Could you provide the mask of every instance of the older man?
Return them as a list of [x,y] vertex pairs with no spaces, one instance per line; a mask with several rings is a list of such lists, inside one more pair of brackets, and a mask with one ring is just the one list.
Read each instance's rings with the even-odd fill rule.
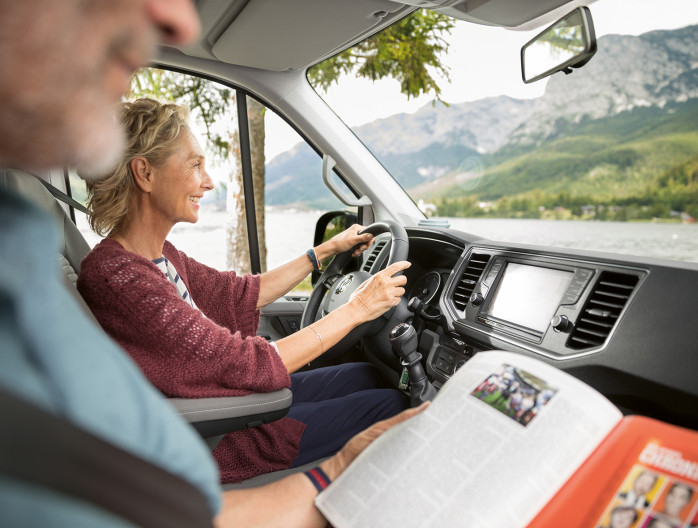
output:
[[[86,317],[59,280],[54,258],[59,244],[49,217],[27,202],[0,189],[0,390],[64,420],[97,437],[186,480],[207,497],[211,514],[222,525],[253,526],[257,521],[285,525],[322,526],[325,522],[312,504],[317,490],[309,478],[300,473],[261,489],[220,494],[216,469],[204,444],[174,413],[121,350]],[[198,23],[191,0],[0,0],[0,165],[32,169],[74,165],[84,174],[97,175],[107,169],[121,154],[122,134],[112,114],[112,106],[129,87],[130,74],[147,60],[157,42],[186,43],[198,33]],[[0,515],[4,526],[128,526],[122,518],[72,496],[0,473]],[[331,479],[337,475],[371,440],[391,424],[381,423],[358,437],[321,467]],[[51,438],[44,438],[45,450],[51,450]]]

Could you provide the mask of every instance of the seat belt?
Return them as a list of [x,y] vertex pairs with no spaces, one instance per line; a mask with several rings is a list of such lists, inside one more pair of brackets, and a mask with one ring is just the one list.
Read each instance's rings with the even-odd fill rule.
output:
[[51,184],[42,178],[34,175],[54,197],[60,201],[85,214],[89,216],[89,212],[85,206]]
[[157,528],[169,528],[212,527],[212,514],[204,495],[188,482],[162,469],[112,445],[34,406],[0,390],[0,473],[43,486],[85,501],[113,513],[137,526]]

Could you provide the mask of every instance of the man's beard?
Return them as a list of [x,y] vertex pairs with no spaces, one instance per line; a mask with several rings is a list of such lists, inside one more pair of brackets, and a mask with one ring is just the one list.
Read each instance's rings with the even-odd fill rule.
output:
[[74,143],[72,147],[72,158],[67,165],[76,169],[80,177],[89,180],[99,179],[106,176],[123,158],[126,141],[124,132],[113,113],[113,109],[101,107],[92,114],[94,115],[79,119],[72,119],[69,127]]

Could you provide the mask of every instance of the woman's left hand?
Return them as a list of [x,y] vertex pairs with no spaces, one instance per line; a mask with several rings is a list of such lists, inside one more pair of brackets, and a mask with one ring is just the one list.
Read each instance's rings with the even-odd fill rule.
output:
[[351,254],[355,257],[359,255],[371,245],[373,240],[373,235],[366,233],[359,236],[359,232],[365,228],[359,224],[355,224],[336,235],[327,242],[330,256],[339,254],[349,250],[358,245],[360,246]]

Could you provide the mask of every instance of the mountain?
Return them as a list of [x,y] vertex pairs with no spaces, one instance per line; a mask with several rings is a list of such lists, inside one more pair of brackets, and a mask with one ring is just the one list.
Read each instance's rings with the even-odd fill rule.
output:
[[328,197],[331,192],[322,185],[318,185],[318,181],[322,172],[322,159],[304,142],[297,145],[290,150],[275,157],[265,166],[265,203],[269,205],[293,205],[313,207],[322,207],[324,198]]
[[493,156],[488,176],[476,190],[482,200],[495,200],[499,198],[537,190],[549,193],[566,192],[606,200],[641,195],[647,186],[672,167],[694,157],[698,151],[698,98],[683,102],[668,102],[663,106],[638,106],[611,116],[598,119],[584,117],[577,123],[568,122],[535,148],[525,151],[509,146]]
[[478,157],[482,154],[496,151],[514,130],[529,119],[536,106],[536,101],[515,99],[504,96],[446,106],[443,102],[425,106],[412,115],[402,114],[370,123],[356,128],[355,132],[393,175],[400,175],[399,182],[407,189],[425,182],[436,180],[459,165],[461,161]]
[[544,96],[538,100],[538,105],[528,121],[522,123],[509,139],[510,144],[528,144],[558,136],[560,122],[578,122],[583,118],[598,119],[611,116],[640,107],[662,107],[669,102],[681,102],[698,96],[698,24],[675,30],[652,31],[638,36],[609,35],[599,38],[597,52],[590,62],[570,75],[555,74],[549,79]]
[[[458,165],[461,160],[498,149],[512,132],[529,117],[536,103],[530,100],[519,100],[504,96],[448,106],[439,102],[425,106],[413,114],[402,113],[357,127],[353,130],[393,175],[400,175],[399,182],[408,188],[439,178]],[[275,157],[266,167],[266,203],[271,205],[302,204],[320,207],[329,193],[317,183],[317,177],[321,172],[321,161],[307,144],[303,143]]]
[[[503,96],[447,106],[441,103],[426,106],[413,114],[399,114],[358,127],[354,130],[401,184],[416,198],[436,199],[442,196],[476,196],[485,200],[494,200],[506,195],[535,192],[621,198],[641,194],[649,183],[677,164],[681,164],[698,152],[698,25],[670,31],[654,31],[638,36],[607,35],[599,39],[597,53],[588,64],[569,75],[556,74],[549,79],[544,96],[535,100],[519,100]],[[273,159],[267,166],[267,204],[306,203],[321,207],[324,191],[316,183],[322,161],[307,146],[302,145]],[[310,185],[288,185],[290,174],[301,175]]]
[[449,105],[439,102],[425,106],[413,114],[400,114],[357,127],[354,130],[371,149],[386,155],[398,155],[416,152],[431,144],[436,143],[448,146],[460,145],[477,152],[491,152],[497,150],[513,130],[530,116],[535,104],[530,100],[518,100],[505,96],[471,102]]

